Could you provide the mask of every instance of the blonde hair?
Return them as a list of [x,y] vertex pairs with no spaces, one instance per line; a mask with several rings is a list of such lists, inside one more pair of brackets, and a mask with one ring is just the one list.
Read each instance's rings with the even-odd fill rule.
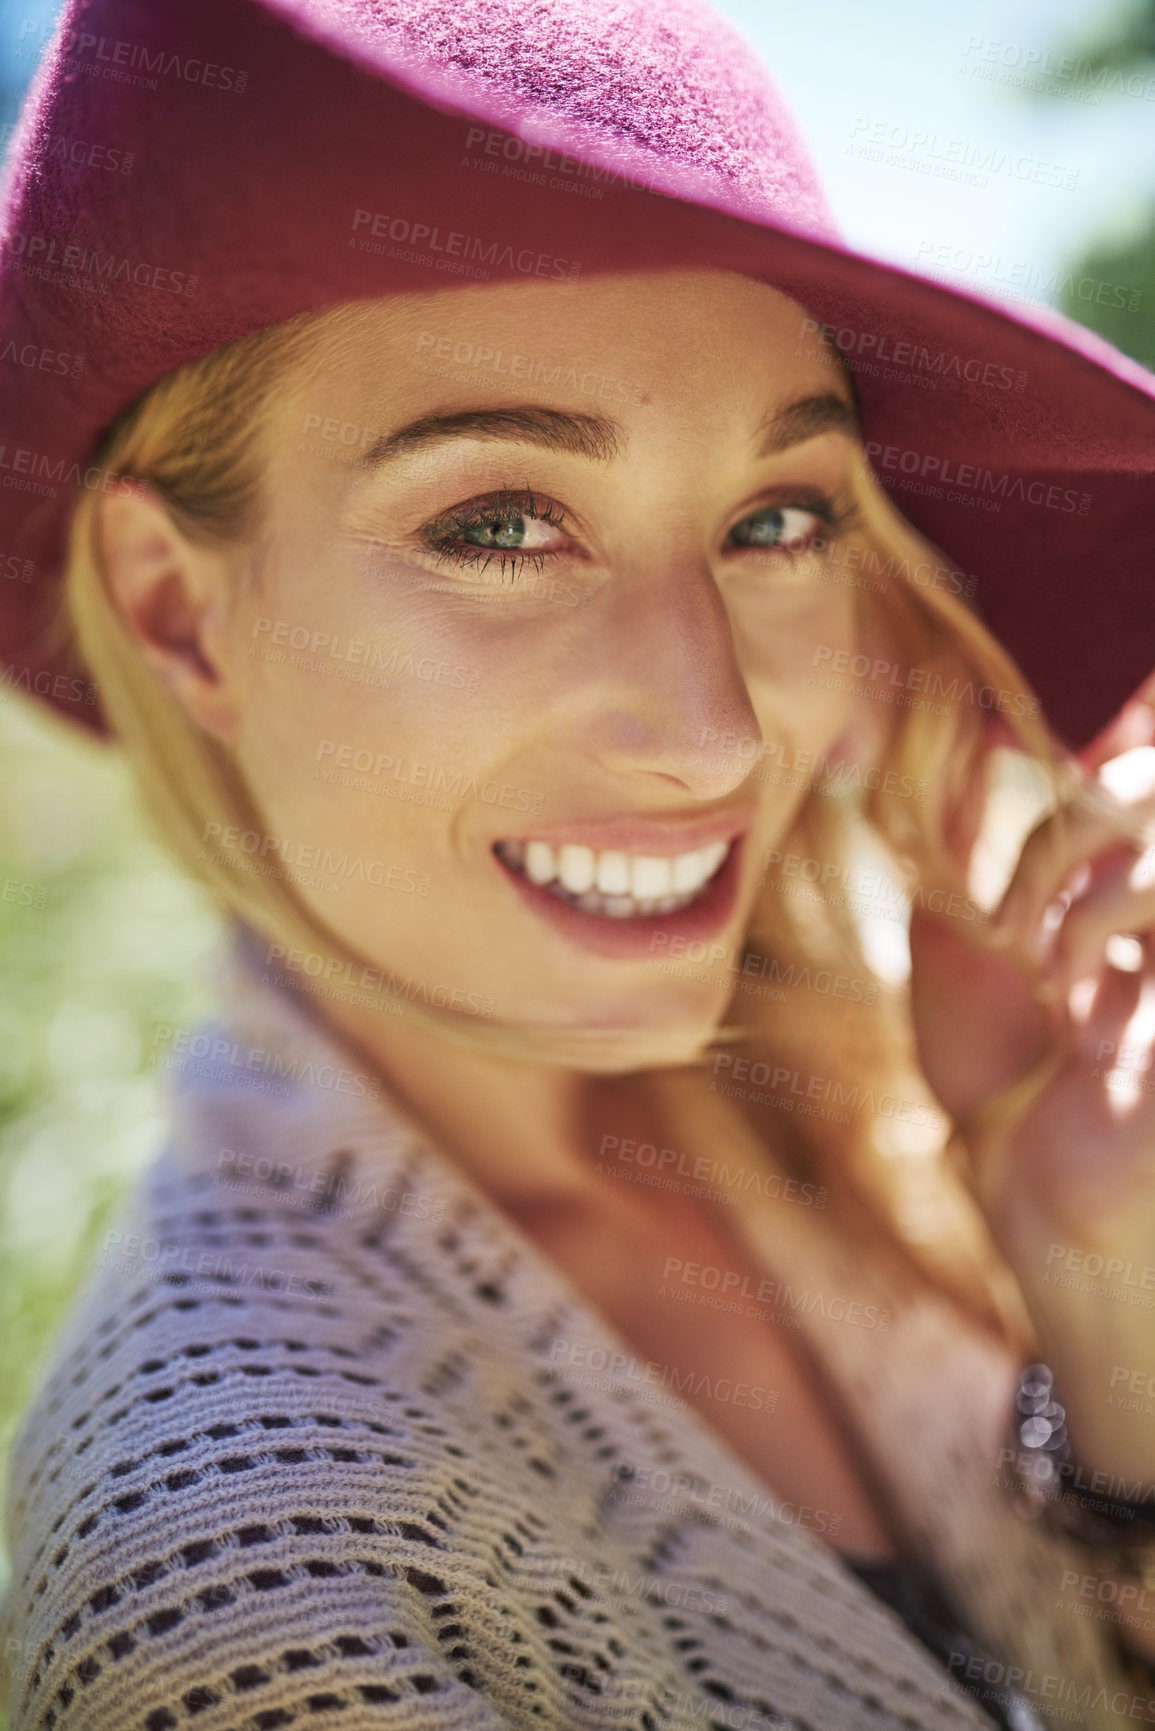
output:
[[[402,1011],[443,1038],[483,1051],[629,1075],[654,1112],[716,1161],[719,1149],[753,1163],[773,1158],[823,1185],[846,1217],[863,1224],[896,1270],[936,1284],[1003,1337],[1026,1345],[1031,1337],[1017,1289],[990,1239],[970,1188],[957,1126],[920,1139],[876,1111],[799,1116],[719,1086],[719,1052],[806,1072],[829,1035],[829,999],[813,989],[783,996],[757,982],[813,977],[817,970],[871,985],[858,1001],[840,999],[838,1065],[855,1095],[891,1092],[925,1104],[924,1122],[934,1122],[935,1104],[916,1061],[906,991],[879,978],[867,961],[853,911],[837,898],[788,896],[769,883],[754,909],[729,1020],[690,1049],[660,1037],[514,1027],[417,1005],[387,985],[353,1001]],[[993,745],[1009,743],[1039,766],[1054,788],[1054,804],[1070,794],[1068,759],[1034,705],[1023,675],[959,595],[917,576],[954,567],[896,511],[862,460],[857,475],[857,520],[826,576],[853,585],[861,622],[884,635],[898,664],[922,670],[922,690],[952,697],[886,707],[888,733],[874,785],[851,796],[828,767],[813,781],[783,849],[843,874],[865,827],[920,892],[968,898],[956,837],[967,803],[986,794]],[[288,877],[240,869],[205,847],[206,824],[262,832],[260,804],[225,747],[196,724],[146,664],[108,588],[100,560],[97,494],[77,503],[68,550],[65,625],[132,765],[148,817],[177,862],[205,884],[221,907],[271,943],[321,959],[311,989],[325,997],[324,980],[363,966],[297,895]],[[359,309],[355,302],[247,336],[162,378],[117,417],[97,457],[114,473],[148,484],[191,540],[222,549],[255,545],[262,529],[262,418],[289,370],[311,366],[319,329],[353,328]],[[1046,1079],[1040,1069],[985,1109],[983,1134],[1010,1127]],[[997,737],[979,692],[1016,694]],[[921,788],[923,797],[895,797],[894,786]],[[981,920],[967,930],[981,943]],[[726,1166],[714,1187],[727,1190]]]

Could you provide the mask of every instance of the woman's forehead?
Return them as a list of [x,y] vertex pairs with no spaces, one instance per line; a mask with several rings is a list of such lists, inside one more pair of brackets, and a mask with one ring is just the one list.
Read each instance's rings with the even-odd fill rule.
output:
[[[471,332],[504,327],[511,337],[520,329],[545,335],[558,347],[595,340],[601,344],[639,345],[660,331],[682,328],[694,335],[680,359],[691,366],[696,352],[704,353],[750,334],[800,338],[816,326],[804,307],[768,283],[732,271],[702,270],[609,273],[558,282],[507,282],[347,303],[318,316],[318,335],[329,356],[356,360],[366,340],[384,347],[408,347],[425,331],[467,340]],[[703,316],[724,311],[727,316],[702,322]]]
[[640,406],[704,414],[711,402],[749,403],[748,413],[772,418],[811,396],[854,402],[849,380],[837,353],[813,336],[814,321],[803,307],[767,284],[726,271],[686,271],[603,276],[566,284],[504,284],[354,303],[321,316],[316,326],[317,346],[301,368],[292,394],[295,408],[326,417],[353,409],[393,430],[432,413],[442,417],[532,404],[585,412],[600,422],[625,419]]

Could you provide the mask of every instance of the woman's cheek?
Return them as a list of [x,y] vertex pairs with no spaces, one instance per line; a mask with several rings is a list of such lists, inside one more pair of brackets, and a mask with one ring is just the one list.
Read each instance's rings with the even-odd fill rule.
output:
[[818,675],[843,661],[845,652],[852,654],[857,646],[857,622],[853,599],[845,589],[817,577],[803,586],[763,598],[753,597],[734,619],[743,660],[758,677],[771,680],[794,692],[804,692],[820,685]]
[[752,698],[763,726],[819,750],[843,730],[855,704],[849,681],[835,676],[833,668],[846,665],[857,649],[858,633],[853,600],[833,585],[818,584],[791,600],[790,608],[779,607],[774,618],[762,617],[750,632],[749,680]]
[[515,677],[519,668],[524,680],[527,657],[512,643],[504,653],[487,652],[480,632],[447,631],[435,615],[425,620],[402,616],[386,623],[351,608],[339,624],[314,604],[293,648],[293,636],[251,660],[236,748],[248,785],[258,790],[268,825],[312,837],[341,834],[348,840],[386,833],[418,843],[421,832],[445,826],[446,818],[423,810],[411,791],[423,784],[450,790],[500,775],[502,761],[528,722]]

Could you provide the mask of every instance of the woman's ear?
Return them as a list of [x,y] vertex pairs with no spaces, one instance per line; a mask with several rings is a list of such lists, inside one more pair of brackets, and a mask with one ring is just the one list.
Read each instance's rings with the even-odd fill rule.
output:
[[232,676],[227,634],[232,586],[236,580],[232,563],[222,554],[191,541],[182,532],[157,494],[144,483],[127,479],[99,500],[97,529],[99,552],[110,596],[144,660],[199,725],[227,743],[234,735],[239,717],[240,683]]

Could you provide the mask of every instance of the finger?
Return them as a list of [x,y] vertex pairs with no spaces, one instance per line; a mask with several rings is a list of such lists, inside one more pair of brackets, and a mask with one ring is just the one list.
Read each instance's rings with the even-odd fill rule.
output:
[[1114,934],[1140,934],[1155,930],[1155,848],[1107,872],[1071,904],[1056,932],[1048,972],[1060,990],[1101,971],[1108,942]]
[[939,918],[916,906],[912,911],[909,932],[911,962],[910,997],[918,1055],[922,1070],[941,1103],[955,1118],[970,1114],[981,1099],[1004,1089],[1037,1063],[1053,1040],[1053,1024],[1061,1024],[1061,1007],[1040,1004],[1036,996],[1036,980],[1012,957],[978,945],[958,928],[960,921]]
[[1113,846],[1115,858],[1095,860],[1095,876],[1107,865],[1147,845],[1155,830],[1155,745],[1132,747],[1099,765],[1095,781],[1086,780],[1069,801],[1031,833],[993,923],[996,934],[1029,945],[1036,932],[1048,902],[1070,887],[1069,878],[1075,867]]
[[1134,852],[1133,844],[1120,838],[1117,819],[1104,809],[1080,803],[1064,806],[1032,831],[1023,847],[1019,861],[991,923],[994,934],[1029,946],[1041,923],[1045,909],[1065,889],[1075,869],[1113,845],[1116,854]]
[[1125,1051],[1128,1063],[1134,1063],[1150,1038],[1146,1014],[1142,1018],[1142,1027],[1135,1024],[1136,1014],[1144,1004],[1149,1011],[1155,1000],[1155,970],[1151,968],[1152,955],[1145,949],[1146,968],[1128,971],[1108,964],[1094,980],[1084,979],[1071,994],[1071,1049],[1106,1072],[1117,1066]]
[[[1090,1013],[1078,1039],[1078,1048],[1102,1092],[1111,1153],[1101,1158],[1121,1180],[1147,1182],[1155,1178],[1155,990],[1155,977],[1127,973],[1108,967],[1097,986]],[[1097,1161],[1097,1167],[1106,1177],[1105,1165]]]

